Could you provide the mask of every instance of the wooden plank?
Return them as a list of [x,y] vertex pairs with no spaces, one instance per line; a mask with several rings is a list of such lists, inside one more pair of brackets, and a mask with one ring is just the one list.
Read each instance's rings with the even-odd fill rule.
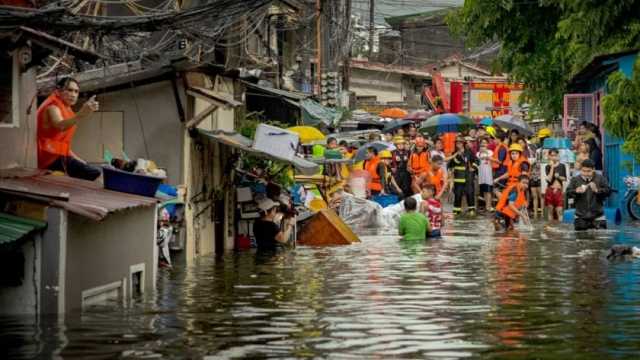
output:
[[238,107],[243,105],[243,103],[238,101],[227,95],[223,93],[204,88],[198,87],[191,87],[186,91],[189,95],[200,98],[209,102],[215,103],[219,106],[230,107]]
[[203,120],[214,112],[218,107],[219,106],[215,104],[211,104],[211,105],[191,119],[185,125],[187,129],[191,129],[197,127]]

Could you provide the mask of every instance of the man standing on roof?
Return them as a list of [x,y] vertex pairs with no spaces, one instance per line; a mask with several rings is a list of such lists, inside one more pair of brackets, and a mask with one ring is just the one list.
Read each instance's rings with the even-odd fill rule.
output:
[[68,77],[62,79],[56,84],[56,88],[52,93],[37,110],[37,134],[38,168],[61,171],[72,177],[93,181],[99,177],[101,173],[99,169],[88,164],[77,156],[71,149],[72,140],[78,123],[88,118],[91,114],[99,109],[99,105],[94,96],[84,103],[79,112],[75,113],[72,108],[77,102],[80,90],[78,80]]

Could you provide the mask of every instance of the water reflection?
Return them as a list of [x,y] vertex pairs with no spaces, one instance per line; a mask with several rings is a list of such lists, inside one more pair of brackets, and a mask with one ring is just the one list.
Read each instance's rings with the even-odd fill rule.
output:
[[402,243],[394,234],[380,233],[363,236],[361,245],[330,248],[301,248],[288,252],[257,255],[251,252],[235,253],[212,259],[201,259],[193,268],[160,272],[157,293],[147,295],[127,307],[114,303],[94,308],[81,314],[71,314],[62,322],[46,318],[36,325],[29,317],[1,317],[0,343],[10,358],[146,359],[151,358],[263,358],[268,357],[417,358],[432,357],[457,358],[481,356],[492,358],[517,357],[557,357],[604,358],[632,356],[640,351],[640,282],[638,278],[640,261],[609,264],[601,254],[613,243],[640,245],[636,228],[579,234],[564,226],[536,226],[532,231],[495,234],[486,221],[464,221],[446,229],[444,239]]

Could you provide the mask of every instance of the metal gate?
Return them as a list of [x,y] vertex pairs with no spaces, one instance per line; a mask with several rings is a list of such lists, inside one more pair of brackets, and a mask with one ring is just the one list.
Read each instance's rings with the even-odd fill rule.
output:
[[564,95],[564,102],[563,127],[564,132],[567,134],[573,133],[578,125],[583,121],[585,121],[598,124],[596,116],[595,95],[594,93],[585,93],[583,94],[568,94]]

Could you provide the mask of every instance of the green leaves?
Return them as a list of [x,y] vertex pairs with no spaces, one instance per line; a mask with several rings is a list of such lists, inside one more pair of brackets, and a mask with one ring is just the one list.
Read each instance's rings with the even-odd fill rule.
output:
[[604,127],[614,136],[625,138],[624,150],[634,155],[639,162],[640,160],[640,57],[634,65],[634,73],[631,79],[627,78],[622,72],[618,71],[611,74],[608,79],[608,93],[602,100],[605,119]]
[[640,43],[640,0],[466,0],[464,6],[446,18],[452,31],[462,37],[468,46],[478,46],[500,40],[502,48],[497,60],[501,69],[509,73],[515,80],[525,82],[527,87],[523,96],[531,105],[532,116],[550,119],[555,118],[562,112],[563,96],[573,75],[582,68],[596,55],[637,47]]

